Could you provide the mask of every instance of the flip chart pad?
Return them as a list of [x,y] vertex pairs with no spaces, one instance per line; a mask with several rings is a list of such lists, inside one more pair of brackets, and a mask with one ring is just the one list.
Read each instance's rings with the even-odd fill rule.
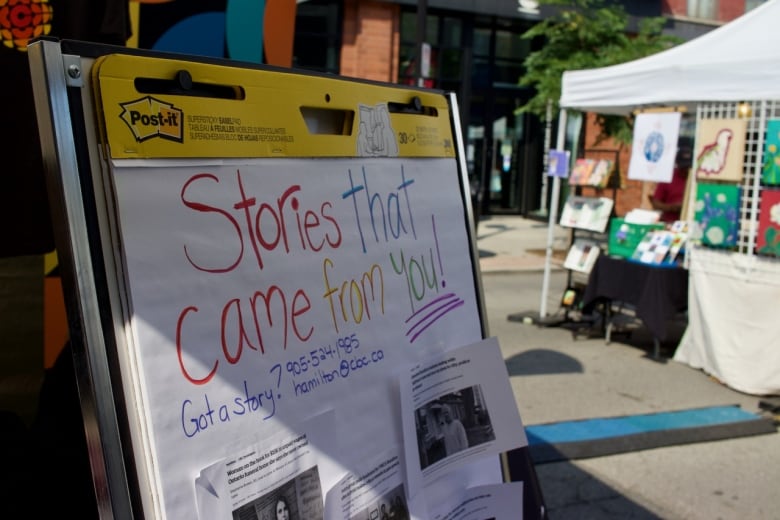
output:
[[[306,446],[307,454],[293,460],[319,460],[305,478],[319,477],[320,496],[299,492],[291,509],[308,511],[345,472],[403,442],[398,391],[398,370],[432,355],[482,339],[483,325],[461,173],[458,166],[448,100],[441,94],[326,78],[120,54],[100,57],[92,68],[104,154],[108,206],[113,209],[118,280],[123,297],[117,343],[131,362],[123,370],[124,384],[133,401],[140,466],[151,472],[151,490],[160,518],[198,518],[196,487],[216,494],[205,476],[216,463],[235,464],[234,478],[256,479],[283,466],[290,446]],[[289,430],[291,436],[273,449],[271,441]]]

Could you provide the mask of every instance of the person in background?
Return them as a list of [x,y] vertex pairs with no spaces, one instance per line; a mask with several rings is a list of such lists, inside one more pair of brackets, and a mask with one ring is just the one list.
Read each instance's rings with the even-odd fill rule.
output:
[[444,421],[442,424],[442,429],[446,455],[449,456],[468,447],[468,443],[465,429],[460,421],[452,418],[452,412],[449,405],[443,405],[442,410],[442,414]]
[[693,151],[691,139],[687,137],[680,137],[678,141],[678,147],[673,174],[671,182],[657,184],[653,194],[648,197],[652,208],[661,212],[660,220],[666,223],[673,222],[680,219],[683,200],[685,193],[689,169],[691,168]]

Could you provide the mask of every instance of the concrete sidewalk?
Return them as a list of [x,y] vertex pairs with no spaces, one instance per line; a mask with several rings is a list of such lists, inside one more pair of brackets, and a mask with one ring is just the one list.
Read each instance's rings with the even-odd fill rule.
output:
[[[652,337],[639,328],[630,337],[616,336],[609,345],[596,329],[589,332],[566,326],[548,327],[508,320],[509,315],[540,309],[548,229],[546,223],[510,216],[491,217],[479,223],[477,240],[489,333],[499,339],[520,413],[525,425],[683,410],[713,406],[738,405],[744,410],[760,414],[763,397],[743,394],[725,386],[703,372],[671,359],[676,346],[675,337],[663,345],[660,358],[652,357]],[[775,490],[780,478],[780,435],[775,433],[651,449],[593,458],[535,465],[550,520],[618,518],[709,519],[780,519],[780,495]],[[567,271],[552,261],[547,304],[551,314],[558,312],[561,295],[567,280]],[[556,226],[553,234],[555,251],[568,249],[569,232]]]
[[[477,243],[480,254],[480,268],[483,273],[526,271],[543,271],[546,263],[546,250],[550,237],[550,230],[547,222],[533,220],[511,215],[498,215],[485,218],[479,222],[477,233]],[[557,253],[550,258],[550,269],[561,269],[560,255],[569,249],[570,231],[555,225],[552,234],[553,251]]]

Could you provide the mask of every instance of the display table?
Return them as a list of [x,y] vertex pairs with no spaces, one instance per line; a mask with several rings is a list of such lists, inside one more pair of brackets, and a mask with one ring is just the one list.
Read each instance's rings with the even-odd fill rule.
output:
[[678,266],[656,266],[600,254],[591,272],[583,296],[583,312],[587,313],[600,303],[606,303],[608,308],[614,303],[624,303],[633,306],[636,315],[644,324],[654,337],[657,355],[659,341],[664,341],[668,334],[668,321],[687,309],[688,301],[688,271]]

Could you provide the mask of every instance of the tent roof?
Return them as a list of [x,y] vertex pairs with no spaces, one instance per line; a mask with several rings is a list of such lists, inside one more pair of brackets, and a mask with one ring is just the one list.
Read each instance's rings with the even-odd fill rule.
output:
[[705,101],[734,101],[772,99],[780,99],[780,31],[777,24],[780,19],[780,0],[770,0],[738,18],[701,36],[662,52],[629,62],[609,67],[563,72],[560,107],[609,114],[624,114],[642,106],[673,105],[692,105]]

